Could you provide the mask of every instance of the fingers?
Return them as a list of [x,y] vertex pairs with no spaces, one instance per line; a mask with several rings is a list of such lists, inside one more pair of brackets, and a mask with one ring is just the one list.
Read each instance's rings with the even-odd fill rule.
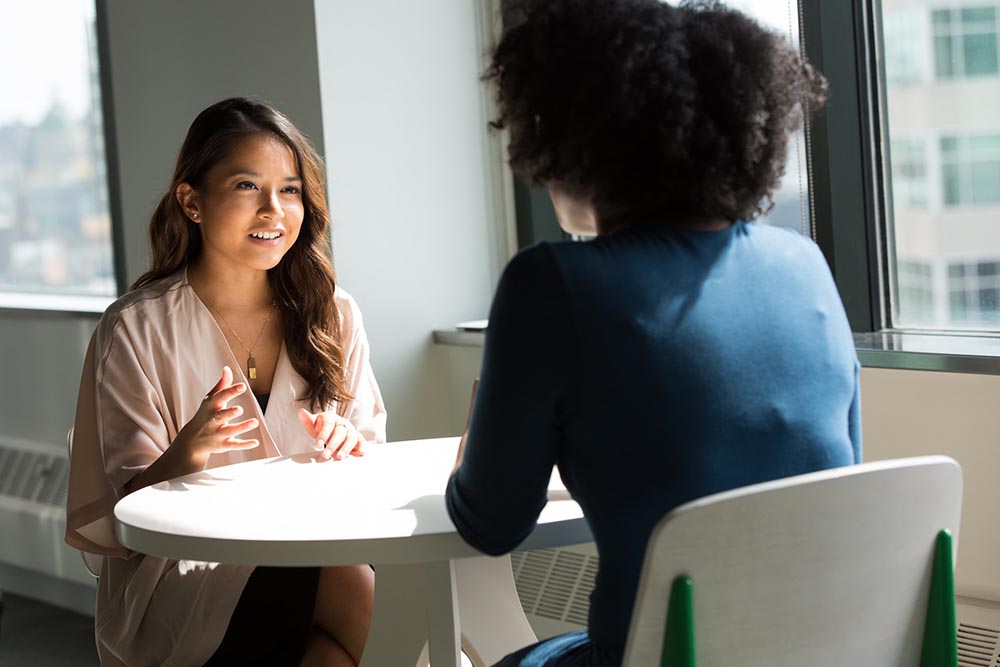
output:
[[222,389],[231,386],[233,377],[232,371],[230,367],[227,365],[223,367],[221,378],[211,390],[206,394],[206,398],[211,396]]
[[238,405],[215,411],[212,419],[217,424],[224,424],[242,415],[244,411],[242,407]]
[[298,412],[298,416],[306,431],[311,437],[316,437],[316,428],[315,423],[318,415],[314,414],[303,408],[300,408]]
[[245,383],[241,382],[220,389],[206,397],[205,402],[214,412],[225,409],[228,402],[246,391],[247,387]]
[[225,441],[228,450],[241,450],[252,449],[260,445],[258,439],[244,439],[230,438]]
[[339,422],[332,435],[328,444],[327,448],[333,452],[333,457],[339,460],[348,456],[356,446],[358,436],[357,432],[349,423],[343,422]]
[[343,441],[347,430],[342,420],[328,413],[323,413],[316,419],[317,427],[317,436],[316,445],[319,447],[324,447],[336,449]]
[[356,443],[350,452],[350,456],[361,457],[365,456],[365,450],[367,443],[366,439],[359,433],[355,430],[354,434],[356,437]]
[[255,418],[250,418],[240,422],[230,424],[230,423],[223,424],[218,427],[217,433],[228,440],[247,432],[257,428],[260,422]]

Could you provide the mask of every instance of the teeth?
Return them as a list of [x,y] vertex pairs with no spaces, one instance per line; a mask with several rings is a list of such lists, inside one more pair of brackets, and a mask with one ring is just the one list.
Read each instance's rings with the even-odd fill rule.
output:
[[265,240],[272,240],[278,238],[282,234],[279,232],[255,232],[250,234],[251,237],[260,239]]

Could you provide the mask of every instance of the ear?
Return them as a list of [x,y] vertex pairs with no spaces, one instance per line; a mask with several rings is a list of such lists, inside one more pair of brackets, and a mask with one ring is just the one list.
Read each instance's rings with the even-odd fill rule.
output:
[[202,219],[200,213],[199,201],[197,192],[191,185],[186,182],[182,182],[177,187],[175,191],[175,195],[185,215],[195,223],[200,224]]

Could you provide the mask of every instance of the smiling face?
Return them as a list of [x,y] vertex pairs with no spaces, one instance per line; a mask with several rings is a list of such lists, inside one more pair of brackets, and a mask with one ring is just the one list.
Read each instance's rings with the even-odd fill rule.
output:
[[227,274],[250,273],[269,270],[278,264],[298,238],[304,216],[301,175],[298,170],[294,153],[285,143],[270,134],[255,134],[238,141],[226,158],[210,169],[197,189],[186,183],[179,184],[176,194],[184,211],[200,228],[202,239],[202,251],[198,263],[208,270]]

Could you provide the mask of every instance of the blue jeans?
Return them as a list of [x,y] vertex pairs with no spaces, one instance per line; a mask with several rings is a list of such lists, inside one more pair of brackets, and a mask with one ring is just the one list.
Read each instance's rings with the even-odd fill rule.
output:
[[591,664],[588,658],[592,658],[593,648],[586,630],[583,630],[557,636],[521,649],[507,656],[493,667],[546,667],[550,666],[569,667],[586,667]]

